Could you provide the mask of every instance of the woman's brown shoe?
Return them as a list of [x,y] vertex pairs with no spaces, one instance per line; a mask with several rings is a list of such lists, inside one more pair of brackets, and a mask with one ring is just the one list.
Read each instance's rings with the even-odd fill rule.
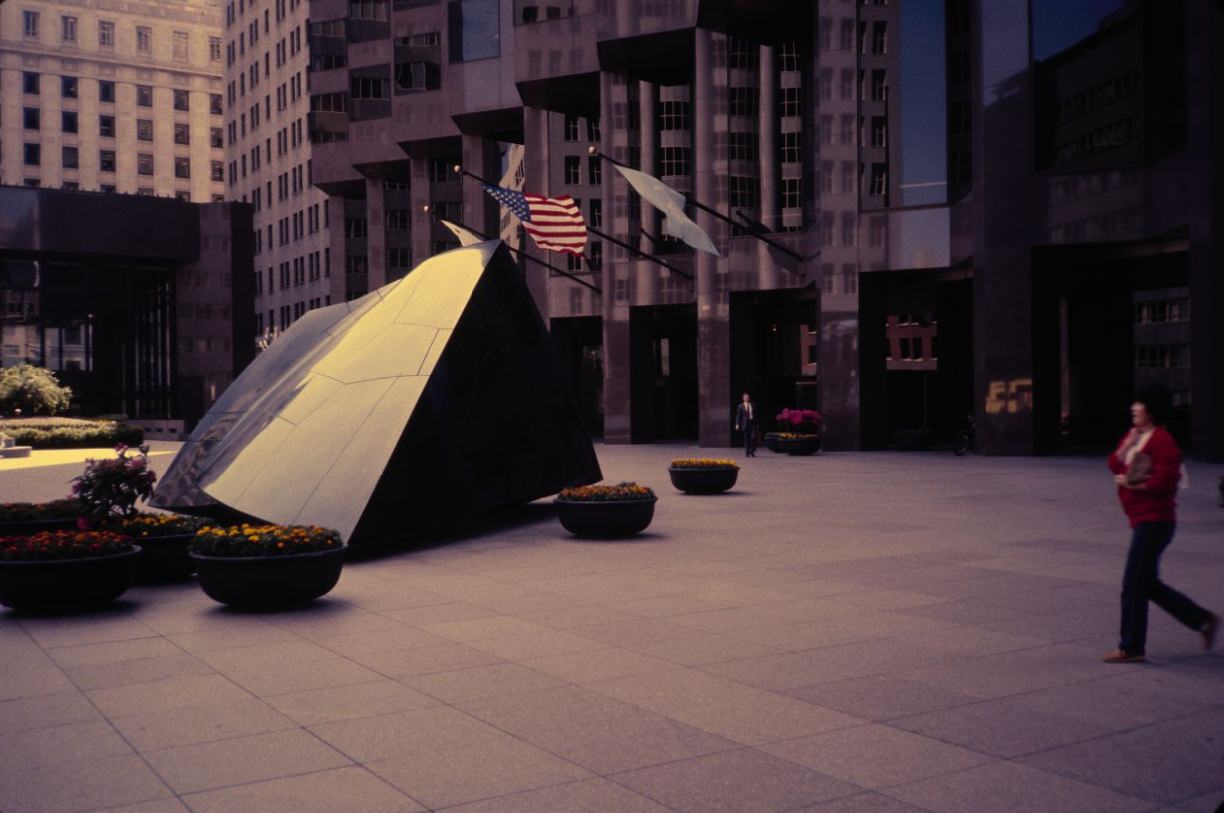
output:
[[1204,651],[1211,651],[1214,646],[1216,635],[1218,631],[1220,623],[1220,617],[1214,614],[1210,614],[1208,619],[1200,629],[1202,638]]
[[1102,658],[1105,663],[1118,663],[1122,664],[1129,663],[1142,663],[1146,661],[1145,655],[1141,654],[1131,654],[1119,649],[1115,649]]

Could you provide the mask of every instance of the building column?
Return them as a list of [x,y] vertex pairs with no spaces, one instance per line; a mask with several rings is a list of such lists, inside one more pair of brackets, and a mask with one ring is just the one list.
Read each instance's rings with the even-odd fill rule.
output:
[[[630,308],[622,285],[618,294],[618,278],[623,280],[630,266],[622,250],[612,244],[605,247],[603,269],[600,275],[602,290],[603,369],[604,379],[604,443],[632,443]],[[605,149],[616,160],[627,161],[627,112],[619,123],[614,114],[614,101],[627,102],[624,83],[617,85],[611,73],[600,72],[600,117]],[[602,178],[605,230],[613,235],[627,233],[627,204],[620,204],[626,197],[627,184],[609,165],[604,170]]]
[[[549,111],[537,108],[524,107],[524,174],[523,189],[538,194],[549,194],[550,137],[549,126]],[[541,263],[521,261],[526,282],[539,311],[548,325],[550,317],[550,310],[548,301],[549,271]],[[560,254],[538,250],[530,237],[524,234],[520,249],[528,255],[543,262],[552,263]],[[490,233],[498,233],[499,227],[495,226]]]
[[[656,147],[658,140],[657,119],[654,112],[657,108],[658,90],[656,85],[647,81],[639,81],[640,163],[639,169],[651,175],[657,174]],[[630,259],[628,264],[635,269],[636,292],[635,301],[640,304],[657,304],[660,300],[660,267],[655,263],[639,259]],[[647,233],[659,237],[660,231],[656,224],[658,220],[656,207],[643,200],[640,207],[640,223],[641,233],[638,243],[638,250],[653,256],[657,248]]]
[[366,178],[365,183],[366,191],[368,290],[372,291],[384,285],[387,279],[384,191],[381,179]]
[[[725,284],[720,284],[719,272],[723,270],[725,260],[698,250],[694,263],[697,313],[698,403],[699,418],[698,439],[700,446],[727,446],[731,443],[732,407],[730,380],[730,329],[729,306]],[[692,97],[693,156],[692,169],[694,197],[711,208],[721,208],[723,203],[718,194],[714,123],[717,107],[713,77],[712,32],[698,27],[695,31],[695,64]],[[718,245],[723,226],[707,213],[698,209],[695,220]]]
[[1221,79],[1224,59],[1221,49],[1208,47],[1224,36],[1224,9],[1217,3],[1187,4],[1186,37],[1187,64],[1198,68],[1187,71],[1187,152],[1193,165],[1203,165],[1203,171],[1187,175],[1187,192],[1192,199],[1189,211],[1189,272],[1191,311],[1191,440],[1196,460],[1224,461],[1224,429],[1219,420],[1224,411],[1224,311],[1224,277],[1219,270],[1224,266],[1224,159],[1217,148],[1224,136],[1224,124],[1214,112],[1224,109],[1224,83]]
[[[778,80],[775,47],[763,44],[759,49],[758,96],[758,134],[760,189],[760,221],[771,230],[777,230],[780,226],[778,185],[780,176],[778,145],[777,84]],[[764,242],[756,240],[757,262],[760,269],[759,284],[762,289],[775,289],[783,286],[783,273]]]

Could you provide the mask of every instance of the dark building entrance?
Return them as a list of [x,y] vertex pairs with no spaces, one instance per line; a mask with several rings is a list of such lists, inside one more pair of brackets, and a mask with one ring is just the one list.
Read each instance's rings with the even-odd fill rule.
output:
[[698,430],[697,317],[695,304],[633,307],[630,311],[631,383],[631,436],[634,443],[661,441],[697,440]]
[[863,449],[886,448],[897,440],[898,433],[924,432],[933,443],[948,443],[965,424],[968,413],[974,409],[972,332],[973,326],[972,291],[973,281],[966,269],[932,271],[890,272],[864,275],[859,284],[864,293],[860,298],[863,410]]
[[593,437],[603,437],[603,333],[600,317],[574,317],[570,318],[555,318],[551,320],[550,332],[559,355],[562,370],[579,406],[586,430]]
[[817,379],[819,344],[819,307],[816,291],[805,289],[732,293],[730,298],[731,392],[733,403],[727,407],[732,410],[745,390],[751,394],[757,407],[762,432],[772,431],[774,416],[784,408],[820,409]]
[[1170,390],[1175,406],[1168,426],[1184,449],[1190,447],[1191,302],[1189,296],[1188,255],[1183,251],[1158,253],[1160,246],[1143,246],[1050,249],[1037,252],[1034,261],[1035,354],[1034,409],[1036,447],[1039,453],[1098,452],[1110,449],[1130,424],[1129,409],[1136,388],[1156,383]]

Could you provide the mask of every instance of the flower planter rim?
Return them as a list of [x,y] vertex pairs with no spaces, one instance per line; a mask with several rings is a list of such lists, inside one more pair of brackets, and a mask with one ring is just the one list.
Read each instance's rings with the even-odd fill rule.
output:
[[219,556],[196,553],[188,550],[189,556],[193,559],[198,559],[208,561],[230,561],[245,562],[277,560],[300,559],[310,557],[318,557],[348,550],[349,544],[343,543],[338,547],[324,550],[295,553],[254,556]]
[[132,543],[131,550],[100,556],[66,557],[54,559],[18,560],[0,560],[0,566],[19,565],[43,565],[61,563],[91,561],[107,561],[138,554],[142,552],[142,546]]
[[653,502],[658,502],[658,495],[652,495],[648,497],[628,499],[575,500],[569,499],[564,499],[559,496],[553,499],[553,503],[562,503],[568,505],[589,505],[593,504],[597,505],[612,504],[631,504]]
[[701,471],[724,471],[739,470],[741,467],[736,464],[728,466],[711,466],[689,467],[683,467],[669,466],[668,471],[682,471],[686,472]]

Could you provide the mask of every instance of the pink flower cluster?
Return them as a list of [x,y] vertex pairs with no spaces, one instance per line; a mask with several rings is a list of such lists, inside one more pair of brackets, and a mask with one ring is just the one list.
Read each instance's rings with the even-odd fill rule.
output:
[[821,413],[815,410],[797,409],[788,409],[784,408],[776,417],[780,429],[806,427],[817,430],[823,425],[823,419]]

